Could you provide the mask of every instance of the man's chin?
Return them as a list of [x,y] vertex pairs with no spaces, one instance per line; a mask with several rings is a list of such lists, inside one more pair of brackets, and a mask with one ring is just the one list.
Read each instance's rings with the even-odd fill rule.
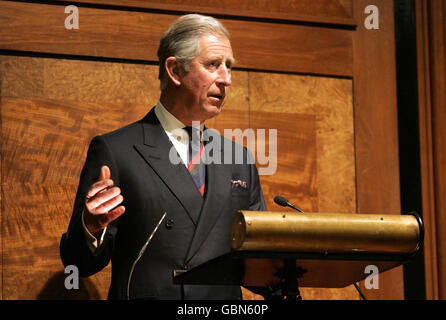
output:
[[220,113],[222,109],[222,105],[210,105],[206,108],[206,112],[208,116],[207,119],[208,119],[212,118],[216,116]]

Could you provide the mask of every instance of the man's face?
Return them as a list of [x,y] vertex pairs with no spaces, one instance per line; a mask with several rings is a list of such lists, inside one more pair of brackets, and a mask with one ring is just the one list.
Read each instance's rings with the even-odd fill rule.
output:
[[230,42],[226,37],[219,35],[206,35],[199,38],[200,52],[191,62],[189,66],[189,71],[183,75],[181,84],[187,110],[193,121],[204,121],[219,114],[226,99],[231,83],[231,69],[234,61],[233,54]]

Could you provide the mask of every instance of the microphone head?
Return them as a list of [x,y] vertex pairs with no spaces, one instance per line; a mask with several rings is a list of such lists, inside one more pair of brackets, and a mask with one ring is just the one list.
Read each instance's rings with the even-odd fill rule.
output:
[[274,198],[274,202],[279,205],[284,206],[288,206],[289,204],[288,200],[285,198],[279,195]]

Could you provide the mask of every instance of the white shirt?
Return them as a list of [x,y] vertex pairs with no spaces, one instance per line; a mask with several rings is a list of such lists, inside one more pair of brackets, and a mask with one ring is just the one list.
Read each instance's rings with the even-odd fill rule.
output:
[[187,160],[188,154],[189,140],[188,133],[182,128],[186,127],[182,122],[175,117],[164,107],[159,100],[155,108],[155,113],[161,124],[161,125],[172,143],[179,155],[183,163],[187,166],[188,161]]

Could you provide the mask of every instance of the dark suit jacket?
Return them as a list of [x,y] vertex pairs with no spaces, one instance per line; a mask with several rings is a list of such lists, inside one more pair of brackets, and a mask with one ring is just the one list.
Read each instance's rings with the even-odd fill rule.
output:
[[[61,257],[64,265],[77,265],[81,276],[89,276],[101,270],[112,260],[112,276],[108,299],[125,299],[130,269],[144,243],[164,213],[167,212],[165,221],[157,231],[144,254],[134,269],[130,289],[130,298],[181,299],[239,299],[241,295],[239,286],[183,286],[172,283],[172,269],[191,268],[230,251],[232,215],[237,210],[266,210],[255,164],[207,164],[206,191],[204,199],[200,194],[184,164],[173,165],[169,159],[169,151],[173,146],[152,109],[144,119],[113,132],[94,138],[91,142],[81,175],[72,217],[67,231],[62,237],[60,245]],[[126,212],[108,226],[102,245],[93,254],[87,245],[81,219],[85,196],[88,189],[98,178],[102,165],[109,165],[114,183],[121,188]],[[231,142],[233,155],[242,151],[246,158],[248,150]],[[247,188],[232,188],[231,180],[247,181]],[[226,139],[220,136],[222,149]]]

